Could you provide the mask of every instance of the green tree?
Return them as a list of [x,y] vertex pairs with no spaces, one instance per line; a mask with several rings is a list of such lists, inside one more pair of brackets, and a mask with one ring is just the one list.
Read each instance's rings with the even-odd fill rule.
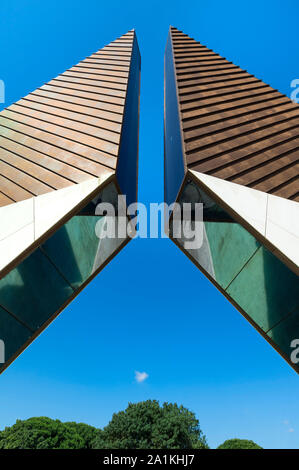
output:
[[239,439],[235,438],[235,439],[226,440],[224,443],[219,446],[218,445],[218,449],[263,449],[259,445],[252,441],[253,440]]
[[97,449],[109,448],[122,449],[171,449],[208,448],[207,441],[200,428],[194,413],[183,407],[176,404],[165,403],[161,407],[158,401],[154,400],[149,400],[135,404],[130,403],[125,411],[114,414],[110,422],[104,429],[99,431],[93,445]]
[[45,417],[35,417],[25,420],[17,420],[13,426],[5,428],[0,434],[0,449],[68,449],[91,448],[91,444],[97,434],[97,429],[93,427],[83,423],[67,422],[63,423],[59,420],[55,420]]

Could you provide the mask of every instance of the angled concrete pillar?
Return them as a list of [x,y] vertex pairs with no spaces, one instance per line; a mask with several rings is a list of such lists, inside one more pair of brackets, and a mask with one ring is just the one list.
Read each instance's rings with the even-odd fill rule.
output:
[[126,195],[128,205],[137,199],[139,101],[140,79],[140,56],[135,31],[130,31],[4,110],[0,114],[0,338],[2,347],[0,373],[27,347],[131,238],[122,234],[114,239],[101,239],[98,235],[105,229],[106,215],[98,215],[95,208],[99,202],[111,202],[117,210],[118,194]]
[[165,54],[165,199],[168,203],[199,202],[203,204],[203,243],[200,249],[186,249],[183,238],[174,238],[174,232],[169,233],[173,240],[226,297],[283,357],[299,373],[299,341],[299,205],[298,168],[299,146],[299,106],[274,89],[175,28],[170,27]]

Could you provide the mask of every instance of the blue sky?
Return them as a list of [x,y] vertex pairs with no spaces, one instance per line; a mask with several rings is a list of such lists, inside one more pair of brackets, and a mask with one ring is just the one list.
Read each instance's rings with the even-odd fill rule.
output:
[[[128,403],[148,399],[177,402],[193,410],[197,415],[211,447],[215,447],[226,439],[235,437],[252,439],[266,448],[299,448],[299,382],[296,374],[176,247],[168,239],[154,240],[133,240],[22,355],[0,377],[0,430],[18,419],[44,415],[65,420],[81,421],[101,427],[107,424],[113,412],[124,409]],[[298,1],[256,1],[154,1],[146,3],[137,1],[63,0],[47,2],[39,0],[2,0],[0,7],[0,38],[1,58],[0,77],[6,84],[6,106],[10,104],[132,28],[136,30],[142,58],[139,189],[139,200],[145,203],[163,201],[163,58],[169,24],[172,24],[289,96],[291,79],[299,78],[298,25]],[[149,376],[143,383],[134,381],[135,371],[146,372]]]

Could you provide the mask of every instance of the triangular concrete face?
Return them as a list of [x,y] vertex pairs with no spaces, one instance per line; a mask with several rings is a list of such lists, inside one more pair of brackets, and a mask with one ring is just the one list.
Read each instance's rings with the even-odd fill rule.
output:
[[250,230],[261,235],[263,239],[270,243],[273,247],[272,252],[280,252],[289,262],[298,267],[299,263],[299,202],[293,201],[269,194],[241,185],[192,170],[188,170],[196,179],[201,187],[221,201],[223,208],[227,208],[229,212],[235,215],[239,222],[243,223]]

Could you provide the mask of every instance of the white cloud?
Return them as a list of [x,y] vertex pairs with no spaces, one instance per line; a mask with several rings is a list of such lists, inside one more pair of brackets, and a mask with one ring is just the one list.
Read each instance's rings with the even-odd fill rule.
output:
[[283,424],[288,427],[287,432],[292,433],[295,431],[293,427],[290,426],[291,424],[289,420],[288,419],[284,419],[286,420],[283,420]]
[[143,372],[135,371],[135,380],[139,383],[141,383],[145,381],[149,376],[146,372]]

